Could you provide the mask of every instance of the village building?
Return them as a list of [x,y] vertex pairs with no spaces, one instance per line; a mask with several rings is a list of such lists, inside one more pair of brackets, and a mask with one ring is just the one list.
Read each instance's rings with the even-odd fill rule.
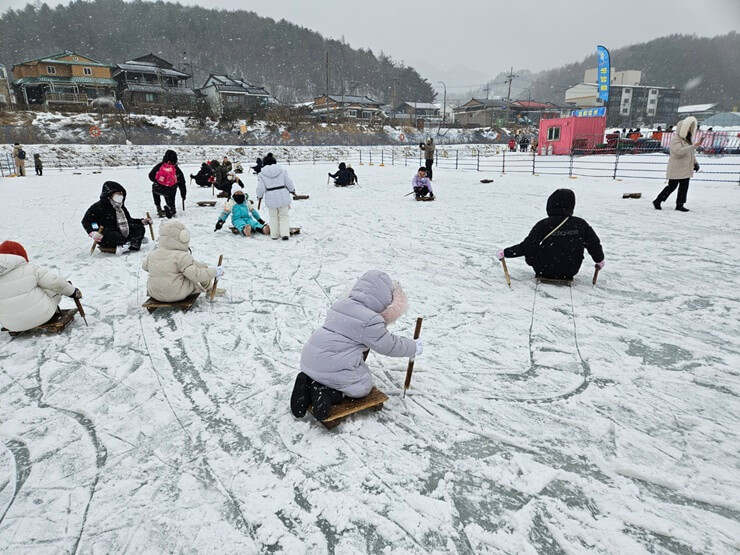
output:
[[12,70],[14,78],[12,83],[19,104],[27,108],[60,109],[86,111],[90,105],[97,103],[113,104],[117,83],[112,77],[112,66],[97,61],[72,51],[64,51],[52,55],[27,61],[14,65]]
[[231,78],[227,75],[218,75],[210,74],[205,83],[197,92],[204,100],[209,110],[214,117],[230,119],[251,116],[258,110],[266,106],[269,100],[269,93],[262,87],[250,84],[242,79]]
[[507,118],[507,108],[509,103],[500,99],[479,99],[473,98],[455,110],[455,120],[458,125],[465,127],[490,127],[496,125],[503,125]]
[[721,105],[717,103],[706,103],[708,104],[703,104],[679,106],[678,110],[677,110],[679,118],[683,119],[690,116],[696,117],[700,124],[714,115],[725,111]]
[[323,95],[314,99],[313,103],[312,116],[324,120],[335,120],[342,119],[357,120],[365,122],[380,121],[386,117],[382,109],[382,103],[365,96],[335,95]]
[[12,99],[9,79],[6,67],[0,63],[0,111],[6,111],[12,109]]
[[187,81],[192,76],[174,68],[173,64],[151,53],[144,56],[118,64],[113,72],[113,78],[117,81],[119,97],[129,112],[141,114],[175,115],[192,113],[196,106],[196,95],[193,89],[187,87]]
[[441,121],[441,114],[440,107],[436,104],[432,103],[409,101],[405,101],[394,107],[392,111],[392,116],[394,119],[415,121],[422,119],[428,122],[432,122]]

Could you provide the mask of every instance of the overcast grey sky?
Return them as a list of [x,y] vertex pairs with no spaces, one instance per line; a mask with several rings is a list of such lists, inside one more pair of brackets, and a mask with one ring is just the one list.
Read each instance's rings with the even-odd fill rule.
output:
[[[712,36],[740,29],[740,0],[565,0],[459,0],[375,0],[359,2],[340,0],[182,0],[181,4],[194,4],[228,10],[243,9],[276,19],[284,19],[319,32],[325,36],[338,39],[342,37],[353,47],[370,47],[377,54],[381,51],[418,69],[430,80],[446,79],[448,87],[465,87],[491,78],[512,66],[516,69],[542,70],[578,60],[595,51],[597,43],[613,49],[673,33],[692,33],[702,36]],[[25,0],[0,0],[0,11],[26,6]],[[58,5],[58,0],[51,0],[49,6]]]

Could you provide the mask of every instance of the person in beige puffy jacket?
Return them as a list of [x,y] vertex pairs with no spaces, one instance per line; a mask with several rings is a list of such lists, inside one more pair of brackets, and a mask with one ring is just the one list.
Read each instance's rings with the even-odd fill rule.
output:
[[147,284],[147,294],[159,302],[175,302],[180,301],[196,292],[201,292],[207,290],[213,278],[220,278],[223,274],[223,267],[209,267],[204,263],[194,260],[189,249],[190,234],[182,223],[176,220],[166,220],[160,226],[160,236],[157,247],[143,261],[142,268],[149,273]]
[[673,191],[678,187],[678,191],[676,203],[676,210],[683,212],[690,211],[685,207],[690,179],[699,168],[696,158],[696,148],[700,143],[693,144],[692,141],[696,134],[698,123],[696,118],[688,117],[676,123],[676,131],[670,143],[670,151],[666,174],[668,183],[653,202],[654,209],[661,210],[661,203],[666,201]]

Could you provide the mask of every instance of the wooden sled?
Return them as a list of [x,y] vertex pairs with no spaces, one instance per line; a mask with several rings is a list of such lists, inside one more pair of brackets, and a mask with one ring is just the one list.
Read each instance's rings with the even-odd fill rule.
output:
[[480,182],[483,183],[487,184],[488,183],[493,183],[494,180],[492,179],[481,179]]
[[[339,404],[332,407],[329,416],[324,420],[320,422],[328,429],[332,429],[337,426],[347,417],[351,415],[367,409],[372,409],[375,411],[382,409],[383,405],[388,399],[387,395],[374,387],[366,397],[358,399],[346,398]],[[313,416],[313,407],[309,406],[308,410]]]
[[198,206],[205,207],[212,207],[216,205],[217,201],[213,200],[211,201],[199,201],[196,203]]
[[201,293],[197,292],[185,298],[184,300],[175,302],[161,302],[149,297],[142,306],[147,309],[150,314],[159,308],[167,308],[180,309],[186,312],[190,310]]
[[621,198],[625,199],[630,198],[637,199],[641,198],[641,193],[623,193],[623,197]]
[[416,197],[415,201],[427,202],[436,200],[436,197]]
[[536,277],[538,283],[542,283],[546,284],[564,286],[571,286],[574,280],[562,279],[555,279],[538,276]]
[[306,200],[310,198],[310,195],[294,195],[292,196],[293,200]]
[[109,254],[116,254],[116,248],[114,247],[104,247],[98,244],[97,247],[102,253]]
[[67,309],[61,311],[53,316],[50,320],[45,323],[25,331],[13,332],[2,327],[2,331],[7,331],[12,336],[17,336],[25,333],[37,331],[49,331],[58,334],[62,332],[73,320],[74,316],[77,312],[77,309]]
[[296,235],[301,233],[301,228],[299,227],[291,227],[290,230],[290,234],[291,236]]

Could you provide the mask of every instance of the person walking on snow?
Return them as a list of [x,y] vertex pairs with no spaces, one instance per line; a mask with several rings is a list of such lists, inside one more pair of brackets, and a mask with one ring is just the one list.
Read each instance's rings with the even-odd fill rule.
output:
[[696,134],[698,123],[695,117],[690,116],[676,123],[676,130],[670,142],[669,159],[666,172],[668,183],[652,203],[656,210],[661,210],[661,203],[666,201],[676,188],[678,188],[676,203],[676,210],[683,212],[689,211],[685,206],[690,180],[694,172],[700,170],[696,158],[696,148],[702,143],[691,144]]
[[435,151],[435,145],[433,140],[431,137],[427,139],[426,143],[420,143],[420,148],[424,153],[425,160],[426,174],[429,180],[433,180],[433,165],[435,157],[434,153]]
[[189,250],[190,234],[182,223],[176,220],[166,220],[161,223],[157,248],[150,252],[143,261],[142,266],[143,270],[149,273],[147,284],[147,292],[150,297],[161,302],[175,302],[180,301],[197,292],[203,292],[208,290],[214,278],[221,278],[225,272],[222,266],[210,267],[204,263],[194,260]]
[[35,172],[37,176],[42,176],[43,174],[43,163],[40,157],[40,154],[36,153],[35,155],[34,153],[34,160]]
[[46,323],[56,314],[62,296],[80,299],[83,294],[69,282],[55,274],[31,263],[23,246],[15,241],[5,241],[0,244],[0,325],[12,332],[22,332]]
[[429,195],[431,200],[435,199],[432,186],[432,182],[426,177],[426,167],[420,167],[416,175],[412,179],[412,187],[417,201]]
[[[152,194],[154,202],[156,206],[158,216],[170,218],[176,215],[176,205],[175,200],[177,189],[180,189],[181,196],[183,201],[186,199],[187,191],[186,181],[182,172],[178,166],[178,158],[177,154],[174,150],[168,149],[163,157],[162,161],[153,167],[149,174],[149,178],[152,183]],[[166,205],[163,212],[161,205],[161,197],[164,196]]]
[[270,234],[270,226],[266,224],[254,206],[253,202],[249,200],[248,195],[241,190],[237,190],[233,196],[233,200],[226,202],[216,224],[214,231],[221,230],[230,213],[232,224],[240,234],[247,237],[251,235],[252,231],[260,231],[265,235]]
[[116,248],[119,255],[129,251],[138,251],[144,238],[145,230],[144,226],[153,223],[150,218],[136,219],[132,218],[125,206],[126,190],[118,183],[111,181],[107,181],[103,185],[99,201],[90,206],[86,212],[81,222],[84,229],[92,239],[102,247]]
[[14,163],[16,168],[16,173],[19,177],[21,176],[25,176],[25,165],[26,153],[18,142],[14,143],[13,152]]
[[496,255],[499,260],[524,256],[526,263],[534,269],[536,276],[552,279],[569,280],[578,273],[582,264],[584,247],[601,270],[605,264],[603,251],[598,237],[589,224],[583,219],[573,216],[576,200],[574,192],[569,189],[558,189],[549,196],[547,203],[548,218],[538,221],[522,243],[498,251]]
[[258,183],[256,195],[258,199],[264,198],[269,212],[271,239],[277,239],[281,236],[284,241],[289,240],[290,232],[289,212],[291,203],[291,194],[295,194],[295,189],[292,181],[285,170],[277,164],[276,160],[272,153],[268,153],[263,160],[264,167],[258,176]]
[[363,352],[369,350],[391,357],[412,357],[421,355],[423,351],[423,341],[392,335],[386,327],[403,315],[407,308],[407,299],[403,289],[384,272],[377,270],[369,270],[359,279],[347,296],[338,300],[330,307],[323,325],[313,333],[302,350],[299,373],[295,381],[290,403],[293,416],[303,418],[309,405],[313,405],[313,414],[319,421],[327,418],[332,406],[341,402],[343,397],[360,398],[369,394],[373,386],[372,375],[363,358]]

